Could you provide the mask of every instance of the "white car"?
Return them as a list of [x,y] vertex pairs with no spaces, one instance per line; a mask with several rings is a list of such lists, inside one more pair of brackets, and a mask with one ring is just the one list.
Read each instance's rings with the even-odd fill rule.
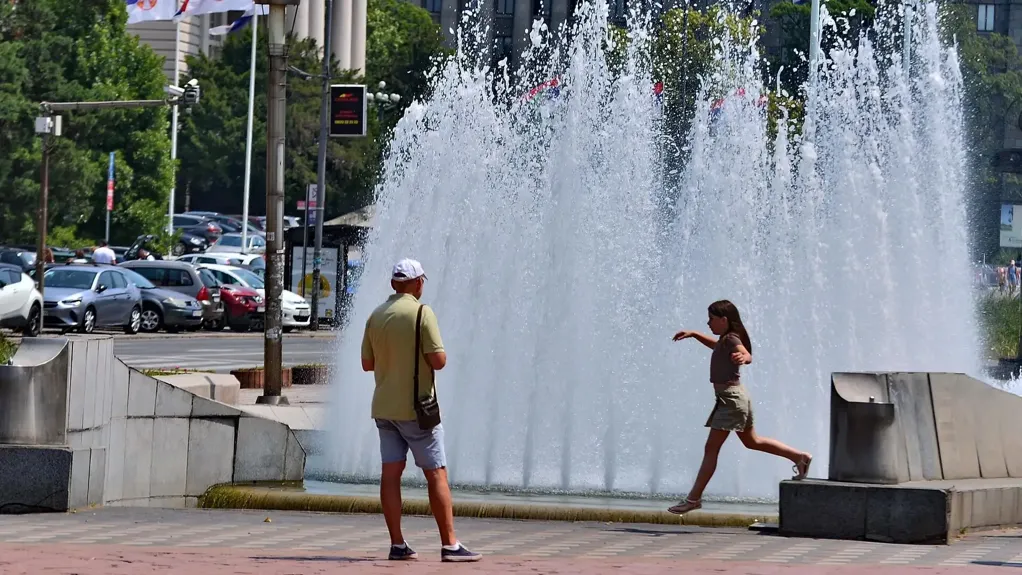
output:
[[24,336],[33,337],[39,335],[42,325],[43,299],[36,287],[34,281],[17,266],[5,264],[0,264],[0,327],[12,328],[21,330]]
[[[205,264],[201,267],[209,270],[221,283],[240,285],[254,289],[265,299],[265,286],[262,278],[247,269],[215,264]],[[285,331],[290,331],[296,327],[306,327],[310,324],[311,310],[307,301],[302,296],[284,289],[282,297],[283,326]]]
[[243,260],[243,255],[236,253],[206,253],[189,254],[179,257],[175,260],[196,265],[217,264],[219,265],[232,266],[244,265]]
[[223,235],[207,249],[207,253],[228,253],[232,254],[245,253],[264,253],[266,249],[266,241],[262,236],[256,235],[248,235],[246,240],[247,242],[247,249],[242,249],[242,234],[238,233],[228,233]]

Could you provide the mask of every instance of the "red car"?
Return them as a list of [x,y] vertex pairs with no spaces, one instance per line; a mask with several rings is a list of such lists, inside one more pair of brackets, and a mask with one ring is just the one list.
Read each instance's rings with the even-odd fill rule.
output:
[[[262,330],[265,312],[265,305],[262,297],[253,289],[244,286],[233,284],[221,284],[211,273],[203,273],[199,274],[207,288],[211,290],[215,288],[219,290],[219,300],[223,309],[223,316],[215,320],[206,322],[206,330],[219,331],[227,327],[234,331]],[[206,282],[215,282],[214,286]],[[198,267],[200,271],[207,268]]]

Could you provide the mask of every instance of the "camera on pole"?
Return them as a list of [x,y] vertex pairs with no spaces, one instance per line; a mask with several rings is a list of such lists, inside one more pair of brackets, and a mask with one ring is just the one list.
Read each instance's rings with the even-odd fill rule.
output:
[[183,105],[187,107],[193,106],[199,104],[201,93],[197,79],[192,79],[186,84],[182,98]]

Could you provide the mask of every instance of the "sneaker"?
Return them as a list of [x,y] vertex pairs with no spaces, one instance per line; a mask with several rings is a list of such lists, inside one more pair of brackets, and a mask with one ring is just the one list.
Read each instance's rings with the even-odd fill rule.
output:
[[472,562],[479,561],[482,557],[482,555],[478,553],[472,552],[459,543],[458,549],[453,551],[442,547],[441,554],[441,558],[443,562]]
[[393,545],[391,546],[388,558],[390,560],[412,560],[417,559],[417,553],[409,546],[406,543],[404,547]]

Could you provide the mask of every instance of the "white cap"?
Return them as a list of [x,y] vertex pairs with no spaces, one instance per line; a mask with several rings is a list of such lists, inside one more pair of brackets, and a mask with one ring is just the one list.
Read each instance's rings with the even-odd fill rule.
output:
[[420,277],[426,278],[425,273],[420,263],[416,260],[406,258],[396,263],[393,268],[392,279],[396,281],[407,281],[416,279]]

